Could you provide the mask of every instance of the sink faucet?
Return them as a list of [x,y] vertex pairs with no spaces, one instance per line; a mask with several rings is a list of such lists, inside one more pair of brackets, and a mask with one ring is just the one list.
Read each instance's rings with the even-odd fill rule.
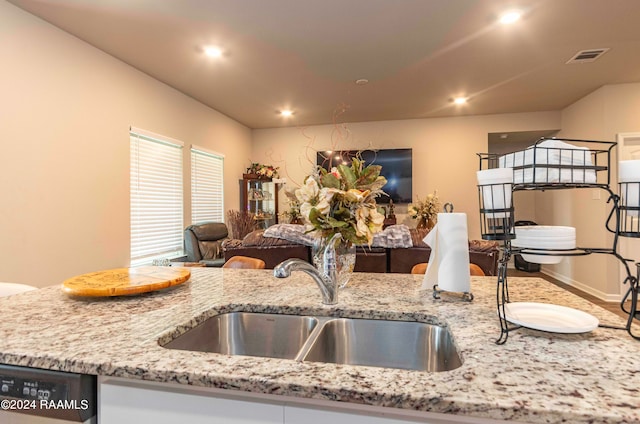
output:
[[313,265],[300,259],[288,259],[277,265],[274,269],[274,276],[277,278],[286,278],[290,276],[293,271],[301,271],[311,276],[318,286],[321,292],[323,304],[330,305],[335,305],[338,301],[338,280],[337,261],[335,249],[335,245],[341,238],[341,234],[337,232],[329,241],[324,251],[323,272],[318,271]]

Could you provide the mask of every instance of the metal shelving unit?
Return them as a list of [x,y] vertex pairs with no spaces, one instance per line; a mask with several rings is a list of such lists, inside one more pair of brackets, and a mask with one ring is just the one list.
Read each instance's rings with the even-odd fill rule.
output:
[[[508,164],[508,158],[513,161],[514,174],[519,176],[513,183],[506,183],[496,189],[495,185],[478,185],[482,239],[502,241],[501,255],[499,262],[496,299],[501,332],[496,344],[503,344],[507,341],[509,332],[522,327],[509,324],[504,306],[510,302],[507,274],[507,264],[513,254],[526,254],[564,256],[580,256],[594,254],[611,254],[623,264],[627,274],[624,281],[629,287],[620,304],[623,311],[629,316],[625,327],[599,326],[626,330],[633,339],[640,340],[640,335],[634,335],[631,328],[634,319],[640,319],[638,303],[640,272],[640,263],[636,263],[636,271],[632,273],[633,260],[624,258],[619,254],[619,236],[640,238],[640,206],[626,204],[628,198],[640,199],[640,182],[618,183],[622,197],[611,190],[611,152],[617,146],[615,142],[570,139],[542,138],[526,151],[512,153],[510,158],[506,155],[479,153],[480,170],[495,168]],[[515,238],[513,192],[521,190],[543,190],[594,188],[605,190],[608,194],[607,203],[611,203],[611,209],[604,227],[614,235],[611,248],[579,248],[567,250],[553,250],[513,247],[511,241]],[[548,139],[571,143],[578,143],[587,149],[574,149],[539,146]],[[505,198],[489,203],[505,205],[502,209],[486,208],[484,202],[487,189],[490,194],[503,193]],[[624,303],[631,298],[631,307],[627,310]],[[574,162],[583,162],[577,166]],[[598,183],[598,179],[607,183]]]

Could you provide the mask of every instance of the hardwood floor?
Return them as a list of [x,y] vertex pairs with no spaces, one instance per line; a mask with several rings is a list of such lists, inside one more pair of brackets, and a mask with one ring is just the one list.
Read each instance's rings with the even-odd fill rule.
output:
[[[511,276],[516,277],[536,277],[541,278],[554,284],[593,303],[622,317],[627,319],[628,315],[622,311],[619,302],[607,302],[573,287],[561,282],[560,281],[540,272],[526,272],[511,268],[507,270],[507,277]],[[628,300],[626,309],[630,310],[630,302]]]

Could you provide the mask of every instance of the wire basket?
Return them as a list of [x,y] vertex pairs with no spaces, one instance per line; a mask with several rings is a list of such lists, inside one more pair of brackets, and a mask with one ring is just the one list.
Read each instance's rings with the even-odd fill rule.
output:
[[512,183],[499,183],[497,184],[490,184],[478,185],[480,212],[480,227],[482,239],[487,240],[510,240],[515,238],[514,219],[514,210],[512,200]]
[[619,183],[619,195],[618,208],[620,213],[618,223],[618,231],[620,236],[640,238],[640,181],[635,182],[623,182]]

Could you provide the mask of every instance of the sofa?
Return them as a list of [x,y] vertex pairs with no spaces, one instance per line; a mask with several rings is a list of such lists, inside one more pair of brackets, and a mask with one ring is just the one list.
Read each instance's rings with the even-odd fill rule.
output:
[[[358,246],[356,250],[356,262],[354,272],[395,273],[410,273],[412,267],[417,263],[428,262],[431,250],[429,246],[422,241],[428,230],[410,229],[412,247],[401,248]],[[238,255],[253,257],[265,260],[266,268],[271,269],[284,260],[291,258],[299,258],[311,263],[311,249],[308,245],[284,239],[264,236],[264,230],[256,230],[241,240],[237,239],[228,239],[223,242],[222,247],[225,260]],[[480,266],[486,275],[497,275],[499,252],[498,243],[494,241],[469,240],[469,252],[470,262]]]
[[228,231],[227,227],[224,223],[216,222],[204,222],[197,224],[191,225],[186,228],[184,232],[184,244],[186,259],[187,262],[201,263],[213,267],[220,267],[224,264],[225,260],[222,247],[223,242],[228,239]]

